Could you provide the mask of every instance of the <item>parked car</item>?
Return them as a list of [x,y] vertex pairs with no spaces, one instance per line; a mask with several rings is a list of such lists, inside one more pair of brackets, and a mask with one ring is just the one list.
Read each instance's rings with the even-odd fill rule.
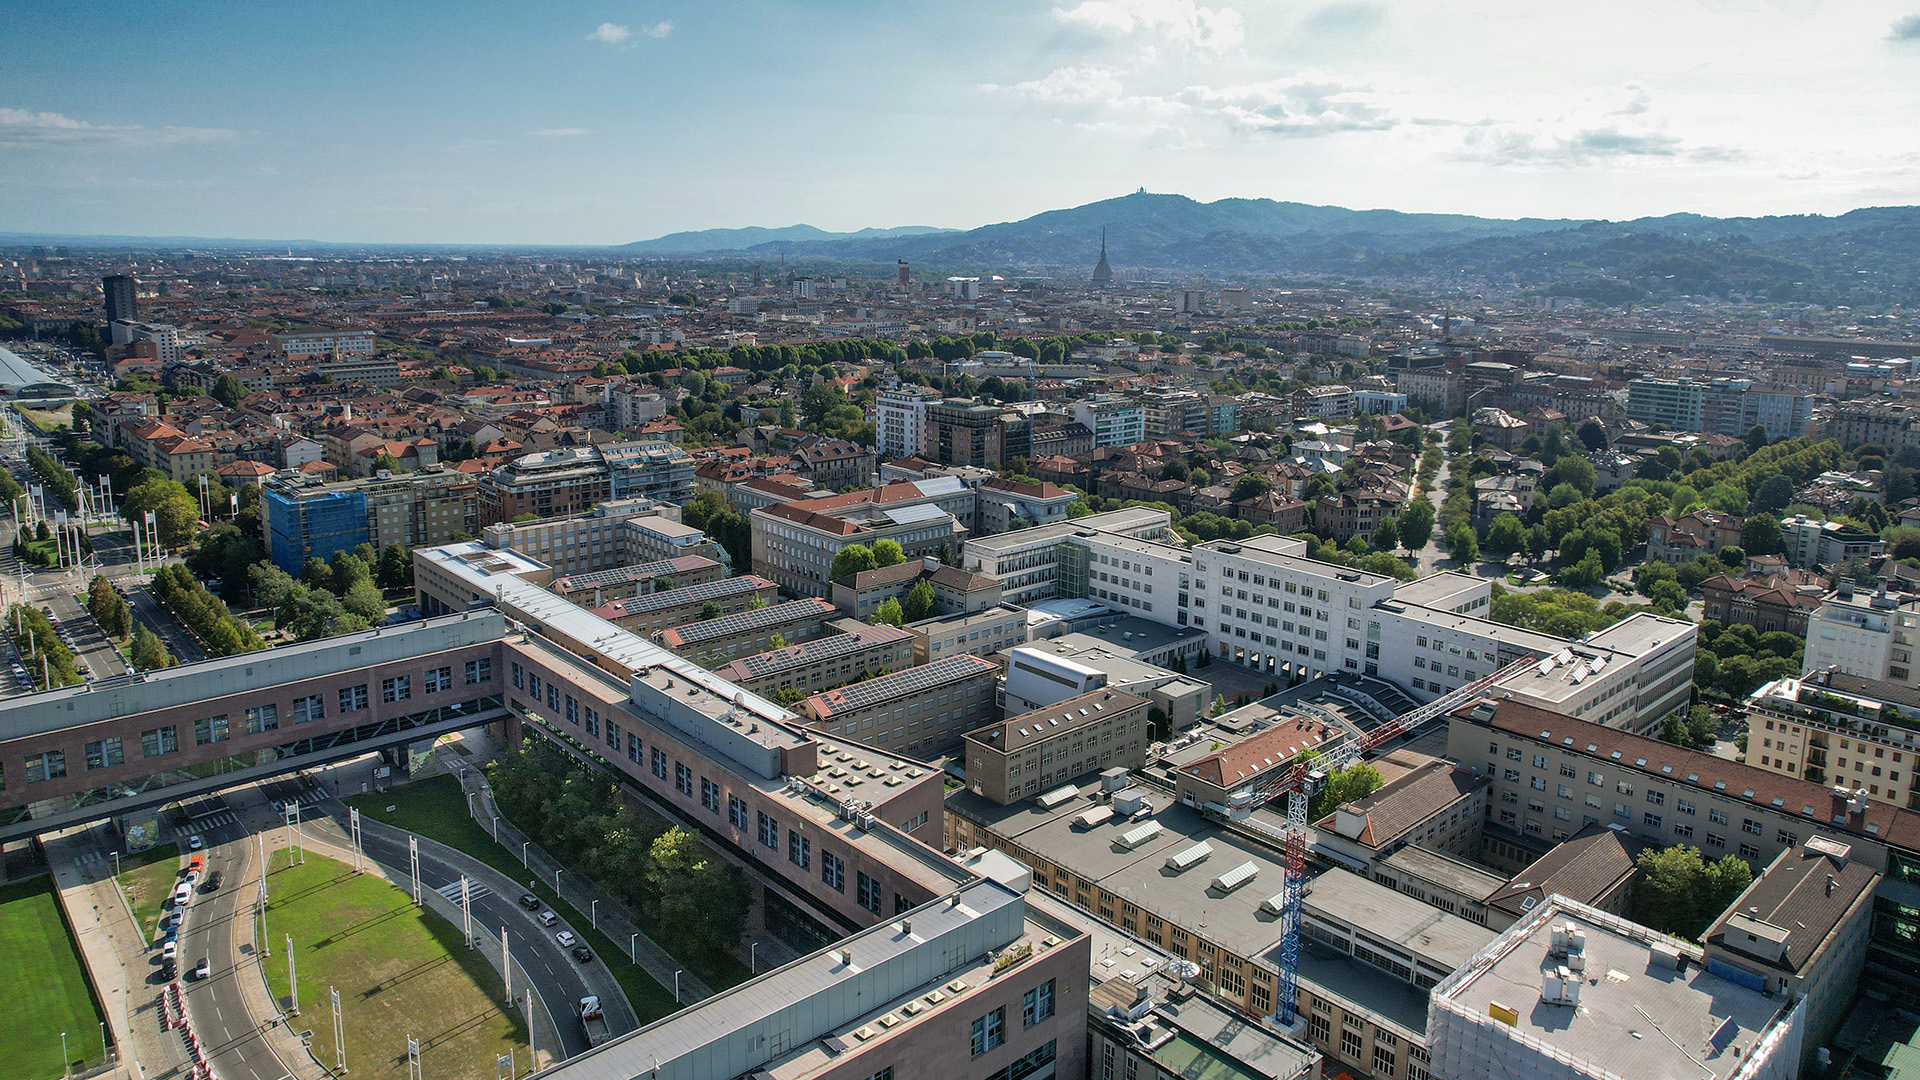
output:
[[531,893],[523,893],[518,899],[518,903],[524,908],[530,911],[538,910],[541,906],[541,900],[535,895]]
[[579,945],[571,948],[571,955],[576,962],[583,963],[589,963],[593,960],[593,956],[589,949],[583,945]]
[[169,940],[163,944],[162,953],[162,957],[163,961],[169,962],[176,961],[178,949],[178,944],[176,940]]
[[558,915],[550,910],[546,910],[539,913],[538,918],[542,925],[550,927],[558,923]]
[[564,948],[571,948],[578,944],[578,940],[574,934],[570,931],[560,931],[555,936],[557,942]]

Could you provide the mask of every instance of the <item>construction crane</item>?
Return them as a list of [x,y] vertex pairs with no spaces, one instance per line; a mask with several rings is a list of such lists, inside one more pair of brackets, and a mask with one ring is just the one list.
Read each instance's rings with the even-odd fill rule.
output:
[[1310,797],[1324,785],[1329,771],[1347,766],[1395,738],[1414,732],[1431,719],[1445,714],[1478,697],[1498,683],[1541,662],[1531,655],[1384,723],[1357,739],[1339,746],[1318,757],[1311,770],[1302,762],[1254,784],[1244,805],[1248,813],[1284,794],[1287,798],[1287,823],[1283,843],[1284,880],[1281,895],[1281,938],[1276,1017],[1287,1028],[1295,1022],[1301,909],[1305,886],[1307,809]]

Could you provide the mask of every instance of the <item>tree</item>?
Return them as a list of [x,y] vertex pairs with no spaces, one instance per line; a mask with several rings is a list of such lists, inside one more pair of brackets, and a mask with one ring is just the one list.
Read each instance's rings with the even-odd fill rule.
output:
[[903,607],[898,599],[890,597],[879,606],[870,618],[870,623],[877,625],[883,624],[897,627],[902,626],[905,620]]
[[1527,531],[1519,518],[1510,513],[1502,513],[1495,518],[1489,528],[1485,544],[1486,550],[1496,554],[1509,555],[1521,550],[1525,545],[1527,538]]
[[873,543],[872,550],[875,568],[884,568],[900,564],[905,561],[904,551],[896,540],[889,538],[883,538]]
[[1606,571],[1597,550],[1588,550],[1581,559],[1572,566],[1562,570],[1559,576],[1560,583],[1569,589],[1584,590],[1604,580]]
[[687,371],[681,377],[680,382],[682,387],[695,397],[701,396],[707,388],[707,379],[700,371]]
[[400,471],[400,465],[397,459],[390,453],[383,451],[375,455],[372,466],[376,473],[383,471],[391,473]]
[[1325,784],[1312,798],[1308,812],[1310,821],[1318,820],[1338,807],[1364,798],[1378,790],[1383,784],[1383,778],[1377,768],[1362,761],[1328,773]]
[[1547,475],[1549,486],[1564,483],[1570,484],[1584,495],[1592,495],[1597,479],[1597,473],[1593,465],[1583,457],[1567,453],[1557,459]]
[[1748,511],[1755,514],[1763,513],[1778,515],[1792,502],[1794,491],[1793,482],[1785,475],[1772,475],[1761,481],[1754,491]]
[[365,582],[370,584],[372,579],[371,569],[367,563],[351,552],[343,550],[334,553],[329,563],[330,575],[330,588],[338,596],[345,597],[354,585]]
[[1450,555],[1459,565],[1469,565],[1478,560],[1478,545],[1476,537],[1470,524],[1460,520],[1445,530],[1444,539]]
[[1389,518],[1381,521],[1373,534],[1372,543],[1374,548],[1381,551],[1392,552],[1398,545],[1398,534],[1395,519]]
[[1411,552],[1416,552],[1424,548],[1429,543],[1435,521],[1435,511],[1432,502],[1424,497],[1411,501],[1403,510],[1397,519],[1396,528],[1400,544]]
[[370,578],[362,578],[352,583],[342,598],[342,606],[349,612],[366,620],[371,624],[377,623],[386,617],[386,604],[383,594]]
[[1752,868],[1743,860],[1730,854],[1713,863],[1704,862],[1699,849],[1686,844],[1667,848],[1643,850],[1635,861],[1641,877],[1635,888],[1635,918],[1643,924],[1686,940],[1696,939],[1752,882]]
[[844,548],[835,556],[830,572],[830,580],[836,580],[875,568],[875,559],[873,550],[862,544],[855,543]]
[[807,424],[816,427],[823,423],[833,410],[848,404],[845,394],[835,387],[827,383],[820,383],[809,388],[801,395],[800,410]]
[[1272,490],[1274,485],[1266,477],[1256,473],[1248,473],[1237,479],[1231,494],[1232,501],[1238,502],[1258,497]]
[[1596,452],[1607,448],[1607,437],[1605,427],[1597,418],[1589,418],[1579,428],[1576,433],[1578,439],[1589,452]]
[[141,625],[134,631],[131,648],[131,659],[134,667],[141,671],[157,670],[172,665],[175,661],[165,648],[159,637],[145,625]]
[[1761,513],[1746,519],[1742,533],[1740,547],[1746,555],[1765,555],[1778,554],[1784,547],[1784,533],[1779,519],[1771,514]]
[[929,617],[935,613],[935,593],[929,581],[922,579],[908,593],[901,605],[904,623],[916,622]]
[[228,372],[218,377],[210,393],[213,398],[228,409],[236,409],[249,391],[243,382]]
[[381,554],[378,567],[377,576],[380,586],[391,589],[405,588],[412,583],[412,574],[411,557],[407,548],[399,544],[389,544]]
[[706,856],[696,836],[675,826],[651,842],[645,880],[654,899],[652,906],[661,935],[697,952],[720,953],[730,946],[740,933],[747,909],[747,895],[743,882],[727,868]]
[[122,503],[122,516],[127,520],[144,522],[147,511],[155,514],[157,540],[161,546],[170,549],[180,549],[193,541],[199,518],[198,501],[183,484],[167,479],[148,479],[129,490]]
[[709,601],[702,604],[698,614],[701,621],[720,618],[724,616],[725,612],[722,606],[717,601]]
[[1764,426],[1756,424],[1746,433],[1745,440],[1749,454],[1756,452],[1766,447],[1769,442],[1768,432]]

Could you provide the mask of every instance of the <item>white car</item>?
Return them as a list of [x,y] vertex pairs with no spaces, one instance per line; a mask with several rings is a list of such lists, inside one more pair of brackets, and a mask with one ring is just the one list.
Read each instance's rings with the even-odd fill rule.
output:
[[202,837],[197,834],[189,836],[188,843],[189,850],[197,851],[203,849],[205,845]]
[[193,971],[193,978],[197,981],[203,981],[210,978],[210,959],[203,957]]
[[162,953],[163,960],[168,961],[173,961],[177,958],[178,944],[176,940],[167,940],[163,946]]
[[578,943],[575,935],[570,931],[561,931],[556,934],[556,941],[564,948],[570,948]]

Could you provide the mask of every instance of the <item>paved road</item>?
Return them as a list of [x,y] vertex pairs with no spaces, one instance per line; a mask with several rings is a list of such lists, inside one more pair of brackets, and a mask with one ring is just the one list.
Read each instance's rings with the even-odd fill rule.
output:
[[[207,870],[220,870],[225,881],[221,891],[197,894],[188,909],[181,939],[179,967],[186,1006],[215,1076],[223,1080],[280,1080],[291,1072],[256,1029],[256,1022],[270,1019],[251,1015],[241,980],[261,977],[250,952],[244,958],[235,951],[235,922],[252,918],[252,909],[237,910],[243,881],[259,871],[254,859],[254,844],[243,820],[230,820],[200,833],[208,844]],[[203,957],[210,961],[210,976],[205,980],[193,980],[190,973]]]
[[183,629],[176,619],[154,600],[145,586],[133,590],[129,599],[136,622],[145,625],[159,636],[168,651],[181,664],[194,663],[211,658],[209,653]]
[[127,673],[128,667],[92,615],[75,595],[65,589],[43,601],[43,607],[51,607],[63,630],[67,632],[66,644],[87,667],[94,679]]

